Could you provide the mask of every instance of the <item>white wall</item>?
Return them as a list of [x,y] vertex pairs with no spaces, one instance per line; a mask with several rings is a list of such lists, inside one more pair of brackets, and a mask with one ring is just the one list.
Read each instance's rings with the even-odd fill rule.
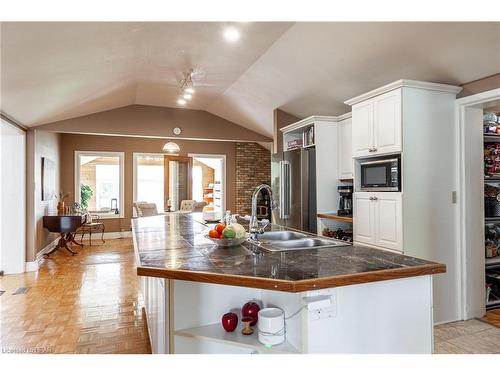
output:
[[26,195],[25,142],[26,137],[23,131],[11,125],[2,119],[0,119],[0,174],[1,178],[0,189],[0,269],[7,273],[22,273],[25,269],[25,232],[26,220],[25,199]]

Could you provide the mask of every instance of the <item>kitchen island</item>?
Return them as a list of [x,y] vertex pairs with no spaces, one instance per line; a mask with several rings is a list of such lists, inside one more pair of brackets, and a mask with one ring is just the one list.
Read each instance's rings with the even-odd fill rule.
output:
[[[174,214],[133,219],[133,233],[138,275],[143,276],[142,283],[149,332],[153,353],[431,353],[433,344],[432,289],[432,275],[446,272],[444,265],[391,252],[347,244],[339,247],[273,252],[267,252],[251,242],[232,248],[218,248],[203,235],[211,228],[203,223],[201,214]],[[224,313],[241,309],[242,304],[255,299],[264,307],[280,307],[286,315],[286,341],[280,345],[268,347],[259,343],[256,332],[248,337],[241,334],[241,323],[234,332],[228,333],[224,331],[220,322]],[[316,298],[329,302],[317,309],[309,302]],[[270,230],[283,230],[281,226],[272,225]]]

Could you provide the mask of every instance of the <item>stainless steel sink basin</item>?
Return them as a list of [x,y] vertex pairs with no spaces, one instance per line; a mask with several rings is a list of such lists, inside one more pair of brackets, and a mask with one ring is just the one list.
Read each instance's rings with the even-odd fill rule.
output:
[[306,238],[286,240],[279,240],[260,243],[260,247],[271,252],[276,251],[289,251],[296,250],[315,249],[329,247],[349,246],[350,244],[343,242],[328,239],[318,238]]
[[289,231],[273,231],[271,232],[266,232],[258,235],[258,240],[261,241],[286,241],[306,238],[307,236],[305,234],[297,232]]

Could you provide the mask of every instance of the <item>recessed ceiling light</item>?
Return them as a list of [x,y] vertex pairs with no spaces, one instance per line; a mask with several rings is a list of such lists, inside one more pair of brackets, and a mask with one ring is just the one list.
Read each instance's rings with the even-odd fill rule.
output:
[[225,39],[230,42],[234,42],[238,40],[240,38],[240,34],[239,30],[232,26],[225,28],[224,35]]
[[186,100],[182,99],[178,99],[177,102],[177,104],[181,105],[185,105],[187,103]]
[[191,94],[184,94],[183,97],[184,99],[189,100],[193,97],[192,96]]
[[188,94],[193,94],[195,92],[194,88],[190,87],[187,88],[183,91]]

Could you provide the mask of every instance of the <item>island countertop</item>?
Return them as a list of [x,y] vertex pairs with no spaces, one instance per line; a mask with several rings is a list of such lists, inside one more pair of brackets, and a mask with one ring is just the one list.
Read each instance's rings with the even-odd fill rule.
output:
[[[133,236],[138,275],[246,287],[292,292],[298,292],[409,277],[442,273],[446,272],[446,265],[364,246],[353,245],[318,249],[308,249],[297,251],[268,252],[247,241],[241,246],[229,248],[218,248],[209,240],[203,236],[213,225],[202,224],[202,215],[198,213],[187,214],[173,213],[164,215],[138,218],[132,220]],[[284,230],[282,226],[272,225],[270,230]]]

